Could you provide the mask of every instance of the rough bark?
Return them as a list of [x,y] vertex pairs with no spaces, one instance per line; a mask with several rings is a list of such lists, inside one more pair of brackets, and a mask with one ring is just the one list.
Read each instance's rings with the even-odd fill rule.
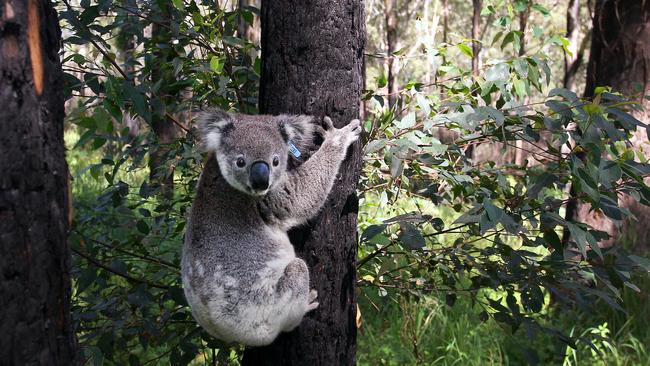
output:
[[[645,112],[636,112],[635,116],[646,123],[650,123],[650,102],[642,96],[650,93],[650,1],[626,0],[598,0],[596,4],[593,28],[591,53],[588,66],[585,96],[590,98],[597,86],[610,86],[624,94],[631,96],[645,107]],[[650,208],[640,205],[629,197],[622,197],[622,205],[630,209],[639,221],[629,220],[624,223],[623,236],[633,240],[635,246],[647,247],[650,236]],[[600,244],[609,245],[621,236],[614,222],[608,219],[599,211],[591,211],[591,206],[571,203],[567,208],[567,217],[589,224],[601,230],[609,232],[613,239]],[[643,152],[646,157],[650,157],[650,151],[647,146],[648,139],[645,130],[637,130],[632,140],[635,147]]]
[[[171,67],[171,63],[174,57],[174,47],[164,48],[156,47],[155,57],[153,61],[151,76],[153,84],[159,83],[160,87],[154,98],[151,125],[158,143],[152,144],[149,163],[151,186],[159,189],[164,198],[170,199],[173,194],[173,170],[166,164],[168,155],[171,150],[169,146],[176,136],[176,129],[167,108],[174,103],[175,92],[169,87],[175,82]],[[152,25],[152,39],[155,44],[164,44],[171,45],[170,24],[171,3],[160,3],[159,21]]]
[[[358,117],[360,95],[362,84],[362,60],[365,34],[363,1],[319,0],[304,2],[277,1],[263,1],[262,8],[262,73],[260,89],[260,112],[272,114],[287,113],[301,113],[331,117],[338,128]],[[356,335],[355,315],[356,311],[355,279],[356,235],[358,200],[355,192],[361,164],[361,150],[358,142],[352,146],[340,170],[340,174],[322,212],[305,227],[289,233],[298,255],[307,261],[313,286],[318,292],[319,308],[307,315],[295,331],[283,334],[270,346],[246,350],[243,365],[355,365]]]
[[0,362],[4,365],[75,365],[75,346],[70,307],[70,253],[67,241],[69,221],[68,171],[65,156],[63,136],[64,101],[62,72],[58,53],[61,39],[57,16],[49,0],[0,1],[0,107],[0,124],[2,128],[0,139],[0,275]]

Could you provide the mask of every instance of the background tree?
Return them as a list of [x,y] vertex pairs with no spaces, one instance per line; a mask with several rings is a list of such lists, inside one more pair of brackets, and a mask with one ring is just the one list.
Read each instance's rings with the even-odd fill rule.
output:
[[70,254],[67,238],[70,216],[68,184],[69,177],[63,141],[63,122],[64,112],[63,77],[59,55],[61,38],[57,15],[49,1],[30,0],[4,3],[0,11],[0,122],[4,132],[0,136],[0,252],[0,304],[2,311],[0,318],[0,361],[9,365],[47,364],[58,365],[75,365],[76,351],[70,307]]
[[[294,3],[287,1],[262,2],[262,68],[259,103],[260,112],[272,114],[289,113],[331,117],[338,128],[358,117],[361,88],[362,62],[365,35],[364,10],[361,1],[318,1]],[[356,266],[356,234],[358,203],[356,189],[361,163],[361,151],[358,142],[352,148],[349,156],[342,165],[341,173],[322,212],[307,227],[294,230],[290,236],[298,255],[307,261],[312,285],[318,292],[319,308],[308,315],[297,329],[288,334],[282,334],[271,346],[247,350],[244,356],[244,365],[354,365],[356,344]]]
[[[600,1],[595,2],[595,11],[593,23],[591,50],[586,79],[585,96],[593,97],[598,87],[611,86],[614,90],[629,96],[642,107],[633,113],[638,119],[646,123],[650,122],[650,100],[645,96],[650,94],[650,1]],[[608,218],[599,210],[593,210],[590,205],[570,204],[567,210],[567,215],[578,221],[587,222],[608,232],[611,238],[602,241],[601,245],[610,245],[622,237],[631,240],[639,250],[647,249],[650,238],[650,209],[643,205],[638,204],[636,200],[623,196],[623,206],[629,208],[636,218],[626,220],[622,229],[618,223]],[[637,159],[646,160],[650,157],[650,150],[647,145],[648,133],[644,126],[638,126],[632,140],[637,154]]]
[[[196,325],[183,298],[178,269],[185,222],[204,157],[195,146],[192,118],[196,109],[215,106],[242,113],[307,112],[332,115],[343,124],[356,113],[350,106],[358,96],[355,59],[362,53],[354,36],[346,45],[337,43],[366,22],[365,103],[363,164],[358,190],[357,328],[359,365],[463,362],[469,365],[516,363],[566,364],[569,356],[594,362],[602,357],[592,349],[632,364],[646,362],[650,333],[645,324],[648,259],[629,255],[622,246],[599,251],[591,246],[601,235],[597,227],[563,217],[568,185],[576,182],[577,198],[617,218],[625,216],[613,192],[626,191],[647,205],[649,189],[639,182],[650,173],[645,160],[631,161],[628,136],[637,123],[626,97],[601,88],[592,100],[562,87],[565,66],[561,59],[572,44],[566,37],[566,0],[484,0],[480,12],[481,68],[472,73],[473,44],[470,25],[475,9],[472,2],[456,0],[395,0],[396,50],[387,52],[385,0],[367,0],[365,20],[347,5],[329,3],[303,16],[286,15],[284,2],[267,6],[274,10],[269,27],[283,30],[263,41],[270,49],[263,65],[258,44],[242,30],[256,24],[258,12],[249,0],[238,2],[175,0],[170,3],[168,42],[153,42],[149,31],[161,23],[159,3],[139,1],[64,0],[60,5],[65,37],[68,160],[73,174],[74,215],[69,241],[74,251],[74,311],[82,353],[92,364],[241,364],[243,349],[219,344]],[[328,219],[337,228],[335,211],[344,212],[344,230],[352,230],[355,203],[342,197],[353,190],[347,174],[327,215],[316,221],[311,234],[299,231],[291,236],[310,264],[320,287],[325,276],[351,273],[352,243],[329,242]],[[327,359],[338,340],[342,359],[351,360],[351,338],[322,341],[330,333],[286,336],[272,347],[249,352],[246,359],[291,360],[307,357]],[[163,55],[170,75],[168,109],[179,132],[166,146],[159,146],[152,124],[152,114],[160,110],[160,85],[152,79],[151,55]],[[327,331],[327,319],[350,319],[352,286],[319,289],[329,303],[307,318],[298,332]],[[160,147],[167,148],[165,172],[173,172],[174,183],[170,198],[155,194],[149,161]],[[565,258],[559,236],[565,227],[572,232],[572,243],[581,253]],[[138,136],[127,137],[124,114],[141,121]],[[388,92],[386,59],[394,60],[396,93]],[[118,45],[118,36],[127,30],[134,35],[131,52]],[[589,27],[587,6],[580,14],[583,34]],[[347,257],[332,268],[318,258]],[[346,337],[355,333],[332,320],[333,327]],[[578,70],[574,89],[583,89],[584,78]],[[265,79],[258,111],[258,89],[262,71]],[[476,145],[475,159],[467,159],[466,150]],[[527,152],[526,159],[514,159],[516,151]],[[301,12],[312,5],[293,6]],[[444,139],[438,131],[451,131]],[[389,108],[391,95],[397,107]]]

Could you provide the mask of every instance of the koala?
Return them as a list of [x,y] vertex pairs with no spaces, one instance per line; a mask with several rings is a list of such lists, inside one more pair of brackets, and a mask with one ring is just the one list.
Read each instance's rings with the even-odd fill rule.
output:
[[[249,346],[269,345],[281,332],[290,331],[297,327],[306,313],[318,307],[317,292],[309,288],[309,272],[305,262],[296,256],[287,234],[288,229],[304,223],[318,213],[328,196],[349,146],[358,139],[361,129],[359,120],[354,120],[341,129],[335,128],[328,116],[323,119],[325,125],[314,123],[314,117],[302,115],[259,116],[232,114],[219,110],[212,110],[199,117],[199,131],[208,157],[198,183],[197,195],[189,216],[182,256],[182,280],[185,295],[195,319],[208,333],[227,343],[238,343]],[[309,147],[317,133],[323,136],[323,142],[310,158],[294,169],[287,169],[291,150],[295,156]]]

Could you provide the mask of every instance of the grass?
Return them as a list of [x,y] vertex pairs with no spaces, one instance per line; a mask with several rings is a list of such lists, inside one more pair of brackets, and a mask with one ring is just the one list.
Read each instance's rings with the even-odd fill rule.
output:
[[482,322],[468,299],[459,298],[452,308],[446,306],[443,297],[434,297],[425,299],[395,300],[387,296],[382,297],[373,293],[373,289],[365,289],[359,300],[362,317],[362,324],[358,336],[358,362],[359,366],[389,365],[524,365],[529,363],[527,353],[529,349],[537,350],[540,365],[650,366],[650,294],[650,281],[647,277],[638,281],[643,293],[626,290],[622,295],[626,314],[612,310],[605,304],[596,303],[589,311],[552,309],[559,322],[555,325],[573,336],[591,336],[593,348],[585,343],[579,343],[576,351],[547,335],[541,334],[531,343],[522,330],[513,335],[509,328],[504,328],[492,320]]

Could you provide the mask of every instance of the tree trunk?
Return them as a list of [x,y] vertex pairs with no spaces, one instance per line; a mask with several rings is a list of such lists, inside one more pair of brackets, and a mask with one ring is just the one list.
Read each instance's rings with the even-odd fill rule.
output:
[[[526,52],[526,31],[530,14],[530,4],[528,4],[525,10],[519,13],[519,30],[521,33],[520,46],[518,54],[519,57],[523,57]],[[529,155],[528,151],[533,151],[535,147],[528,143],[522,139],[515,140],[514,161],[515,165],[522,166]],[[520,101],[524,104],[529,104],[529,98],[527,97]]]
[[71,316],[70,251],[66,241],[70,215],[68,184],[69,175],[66,162],[63,138],[64,99],[63,90],[63,77],[58,53],[61,42],[57,15],[49,1],[30,0],[24,1],[3,2],[0,8],[0,107],[0,173],[0,309],[0,362],[4,365],[75,365],[75,344]]
[[397,17],[396,0],[384,0],[384,16],[386,36],[387,56],[387,76],[388,98],[389,106],[393,109],[398,99],[398,87],[396,79],[397,69],[397,63],[393,54],[396,50],[397,42]]
[[481,45],[479,41],[481,37],[480,32],[480,24],[481,16],[482,0],[473,0],[472,33],[472,48],[473,54],[471,68],[472,66],[472,73],[475,77],[478,76],[479,71],[480,67],[480,57]]
[[[362,84],[362,61],[365,36],[364,10],[363,1],[319,0],[304,2],[278,1],[262,2],[262,70],[259,105],[260,112],[269,114],[300,113],[331,117],[338,128],[358,117],[360,95]],[[318,292],[319,308],[307,315],[297,329],[290,333],[283,333],[271,346],[249,349],[244,354],[244,365],[354,365],[356,345],[356,297],[355,293],[356,275],[356,241],[358,199],[355,192],[361,165],[361,149],[358,141],[352,147],[326,204],[319,216],[312,220],[308,226],[289,232],[298,256],[307,261],[313,286]]]
[[151,146],[149,163],[150,173],[150,179],[152,187],[158,188],[164,198],[171,199],[173,195],[173,169],[166,164],[170,150],[169,144],[173,142],[176,135],[176,129],[169,115],[167,107],[174,103],[174,94],[169,88],[175,81],[171,67],[175,52],[171,42],[170,23],[171,3],[161,2],[159,15],[160,21],[152,24],[152,39],[155,44],[165,44],[171,46],[163,50],[157,46],[151,73],[152,84],[160,83],[160,88],[152,99],[153,109],[151,125],[156,137],[157,142]]
[[[133,29],[137,27],[137,21],[138,17],[132,13],[137,11],[138,8],[136,0],[123,0],[123,6],[129,10],[123,10],[122,13],[125,19],[125,26],[123,26],[118,35],[116,45],[123,60],[122,65],[122,69],[130,79],[131,83],[135,81],[134,73],[137,60],[135,59],[136,45],[136,37]],[[131,141],[139,135],[140,129],[140,119],[128,113],[123,113],[122,122],[125,126],[129,128],[128,135]]]
[[584,57],[584,46],[580,45],[580,35],[581,21],[580,14],[581,4],[580,0],[570,0],[567,9],[567,37],[570,42],[568,46],[570,53],[565,51],[564,54],[565,73],[563,83],[564,88],[569,89],[573,88],[578,70],[582,64]]
[[[645,107],[645,112],[635,112],[635,116],[646,123],[650,122],[650,101],[643,98],[643,94],[650,94],[650,1],[627,0],[609,1],[598,0],[596,6],[593,27],[591,54],[588,67],[585,97],[593,96],[596,86],[610,86],[624,94],[631,96]],[[623,197],[622,205],[628,208],[637,218],[638,222],[626,221],[623,228],[623,236],[633,240],[634,245],[647,247],[650,236],[650,208],[639,204],[629,197]],[[608,245],[620,238],[615,224],[598,211],[590,211],[590,206],[573,203],[567,207],[567,217],[584,222],[609,233],[614,238],[600,244]],[[645,130],[637,130],[632,140],[635,148],[641,150],[646,157],[650,157],[650,151],[646,145],[648,139]]]

